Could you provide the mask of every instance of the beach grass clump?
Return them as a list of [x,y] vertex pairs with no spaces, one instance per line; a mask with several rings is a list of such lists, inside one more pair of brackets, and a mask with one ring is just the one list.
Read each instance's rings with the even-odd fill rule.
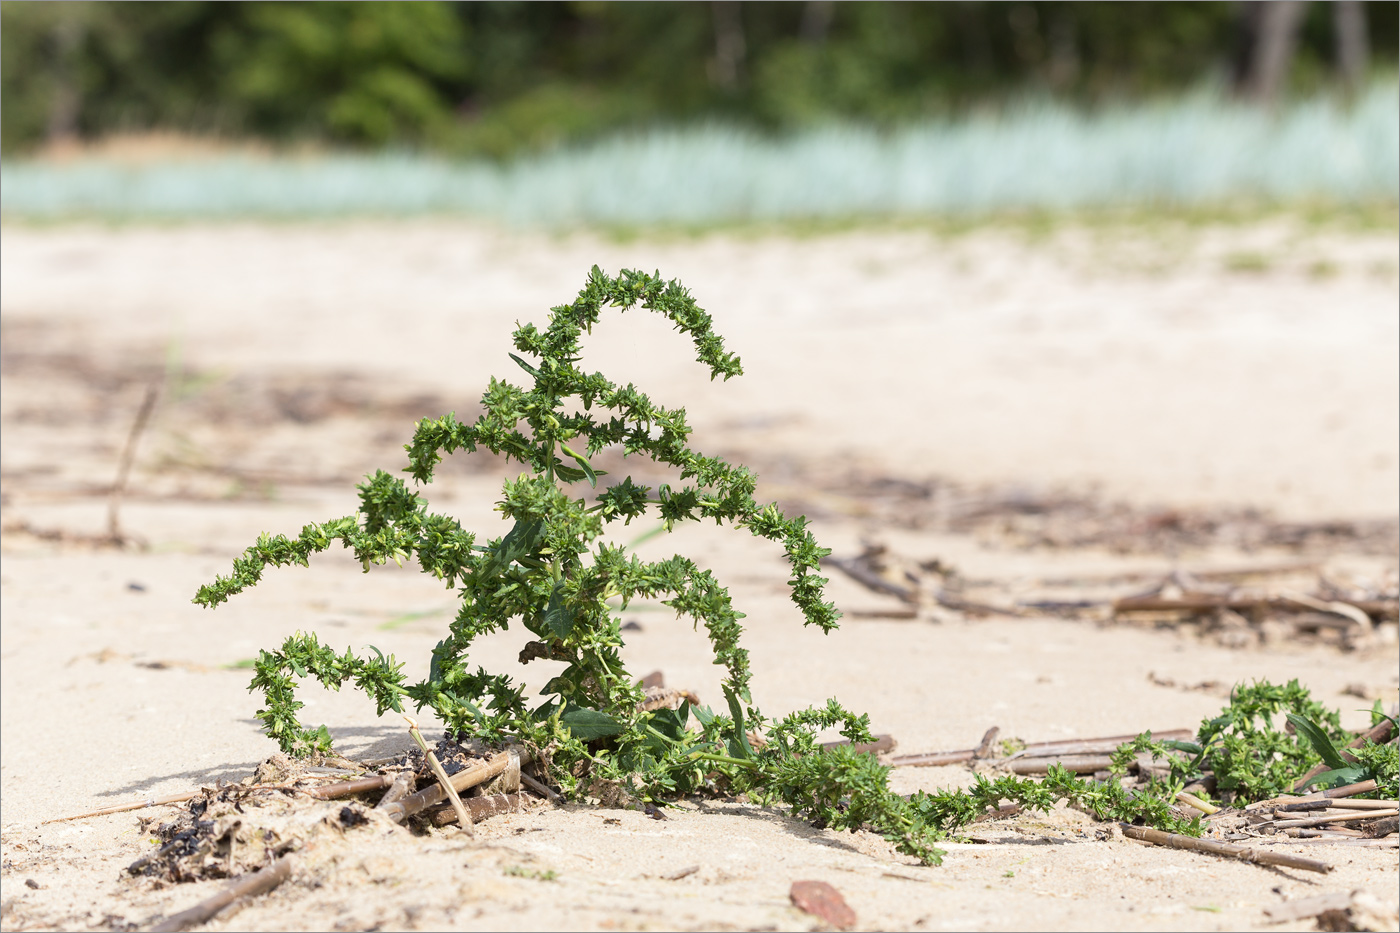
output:
[[504,162],[453,160],[402,152],[269,158],[242,156],[127,163],[96,157],[61,162],[7,159],[0,169],[5,220],[114,219],[217,219],[453,215],[530,227],[687,228],[739,224],[995,216],[1009,213],[1142,209],[1194,209],[1233,204],[1393,204],[1400,196],[1400,90],[1393,79],[1374,82],[1353,99],[1324,94],[1265,109],[1208,89],[1174,98],[1088,109],[1053,99],[1026,100],[966,115],[910,122],[886,129],[837,122],[779,135],[719,123],[631,132]]

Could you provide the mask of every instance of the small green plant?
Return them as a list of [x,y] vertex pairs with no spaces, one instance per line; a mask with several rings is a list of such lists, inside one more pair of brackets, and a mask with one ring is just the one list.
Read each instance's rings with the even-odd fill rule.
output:
[[[1296,679],[1281,687],[1266,680],[1236,687],[1220,715],[1202,722],[1195,742],[1155,741],[1147,732],[1113,752],[1111,771],[1124,775],[1136,754],[1145,752],[1168,765],[1171,781],[1177,786],[1213,773],[1218,794],[1239,802],[1249,802],[1293,792],[1295,782],[1320,761],[1329,767],[1307,783],[1326,788],[1372,779],[1378,780],[1377,795],[1395,797],[1397,746],[1370,743],[1349,751],[1358,761],[1345,761],[1339,749],[1355,737],[1340,726],[1339,711],[1326,709]],[[1378,708],[1372,712],[1376,725],[1383,717]]]
[[[453,416],[419,422],[408,450],[408,474],[427,485],[443,455],[484,448],[519,464],[525,471],[505,483],[497,510],[514,523],[506,534],[481,544],[452,517],[436,513],[402,481],[381,470],[361,485],[359,514],[306,526],[296,538],[264,535],[234,561],[233,573],[199,589],[194,602],[212,608],[259,581],[266,567],[300,563],[340,542],[365,566],[410,560],[460,594],[460,609],[432,653],[428,678],[409,686],[394,656],[338,654],[309,633],[295,633],[276,651],[260,651],[251,687],[266,697],[258,718],[284,751],[298,756],[330,750],[327,727],[308,728],[298,719],[297,680],[313,677],[332,690],[351,680],[374,701],[378,713],[401,711],[404,699],[434,712],[454,735],[533,746],[549,777],[571,797],[660,802],[705,789],[786,802],[799,815],[839,830],[871,826],[906,852],[930,863],[940,858],[933,843],[1007,799],[1042,810],[1066,798],[1105,818],[1144,820],[1179,831],[1200,831],[1173,814],[1164,795],[1128,795],[1116,781],[1102,786],[1054,768],[1044,783],[1009,777],[978,781],[970,791],[900,796],[888,790],[888,767],[848,746],[826,748],[815,741],[820,730],[836,728],[853,743],[871,741],[868,717],[850,712],[835,701],[770,722],[752,703],[748,654],[740,645],[742,614],[713,575],[682,555],[648,563],[600,539],[607,525],[656,512],[667,532],[680,522],[714,519],[780,544],[789,560],[791,598],[808,624],[830,632],[840,616],[821,591],[826,580],[815,572],[824,555],[805,522],[754,500],[756,476],[747,469],[691,450],[684,409],[659,406],[637,389],[580,368],[579,342],[609,306],[655,310],[690,338],[712,378],[739,375],[741,364],[713,331],[711,319],[679,284],[631,270],[612,278],[595,268],[575,302],[554,308],[546,330],[527,323],[515,330],[513,360],[531,380],[527,388],[492,378],[476,422],[464,425]],[[642,709],[643,692],[620,660],[621,624],[612,607],[656,597],[706,630],[716,664],[724,666],[723,708]],[[534,637],[522,649],[521,661],[546,658],[567,662],[533,708],[509,677],[470,667],[473,640],[518,622]],[[605,475],[592,464],[598,452],[612,446],[678,469],[682,485],[643,486],[626,477],[587,498],[576,494]]]

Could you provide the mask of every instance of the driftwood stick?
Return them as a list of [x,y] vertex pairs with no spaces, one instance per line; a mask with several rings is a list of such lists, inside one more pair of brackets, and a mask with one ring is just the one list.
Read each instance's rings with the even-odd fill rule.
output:
[[234,881],[217,894],[201,902],[194,907],[171,916],[150,928],[152,933],[177,933],[205,923],[240,898],[257,896],[272,890],[290,877],[294,864],[294,856],[285,856],[258,871]]
[[[529,753],[525,750],[513,747],[488,759],[476,763],[450,776],[450,784],[459,793],[485,782],[504,771],[511,763],[512,754],[517,754],[522,765],[529,761]],[[400,822],[430,806],[442,802],[446,797],[446,792],[440,784],[435,783],[399,801],[388,805],[382,811],[396,822]]]
[[1186,804],[1208,816],[1220,812],[1220,808],[1208,803],[1192,794],[1190,794],[1183,790],[1177,793],[1176,800]]
[[43,821],[41,825],[89,818],[151,807],[185,802],[201,795],[204,791],[193,791],[144,801],[107,807],[69,816],[61,817]]
[[1234,845],[1127,824],[1119,824],[1125,836],[1158,845],[1191,850],[1235,858],[1260,864],[1294,868],[1322,873],[1331,872],[1332,866],[1319,861],[1283,853],[1260,852],[1249,847]]

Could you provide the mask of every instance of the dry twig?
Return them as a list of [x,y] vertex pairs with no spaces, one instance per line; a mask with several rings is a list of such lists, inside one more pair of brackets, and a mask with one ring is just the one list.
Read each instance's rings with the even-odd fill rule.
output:
[[147,424],[159,393],[159,384],[153,384],[148,387],[123,449],[119,462],[118,471],[111,490],[108,507],[108,536],[114,543],[122,543],[127,539],[120,529],[119,514],[121,502],[125,492],[138,441]]
[[83,819],[163,805],[185,802],[201,795],[204,791],[193,791],[144,801],[107,807],[69,816],[61,817],[44,821],[39,825]]
[[206,923],[240,898],[256,896],[271,891],[290,876],[294,867],[294,855],[281,858],[256,872],[241,878],[230,884],[217,894],[201,902],[194,907],[171,916],[150,928],[152,933],[175,933]]
[[1120,824],[1123,834],[1128,837],[1153,844],[1202,852],[1249,861],[1258,864],[1286,867],[1324,873],[1331,872],[1332,866],[1319,861],[1283,853],[1261,852],[1249,847],[1234,845],[1128,824]]

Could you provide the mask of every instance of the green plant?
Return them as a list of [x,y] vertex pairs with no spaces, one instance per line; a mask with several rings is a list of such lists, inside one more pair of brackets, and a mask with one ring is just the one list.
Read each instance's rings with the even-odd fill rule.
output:
[[[853,743],[872,741],[867,720],[835,702],[769,722],[751,701],[748,654],[739,644],[742,616],[713,575],[681,555],[648,564],[599,539],[607,525],[656,511],[666,530],[683,521],[715,519],[782,545],[791,568],[790,595],[807,623],[830,632],[840,615],[823,597],[818,562],[825,554],[801,519],[754,501],[755,474],[689,448],[685,411],[658,406],[640,391],[579,368],[579,341],[608,306],[645,308],[662,314],[693,340],[699,361],[726,379],[743,371],[687,291],[678,284],[629,270],[612,279],[595,267],[575,302],[553,309],[546,330],[524,323],[514,333],[515,362],[532,380],[527,389],[493,378],[482,399],[484,413],[470,426],[449,416],[419,422],[408,450],[411,477],[426,485],[444,454],[485,448],[527,468],[504,484],[498,511],[515,523],[505,535],[482,544],[447,515],[437,514],[402,481],[380,470],[361,485],[359,514],[305,527],[297,538],[264,535],[234,562],[233,573],[199,589],[194,602],[213,608],[260,579],[266,567],[301,563],[339,541],[365,566],[410,560],[460,593],[461,607],[434,651],[427,679],[408,686],[394,656],[337,654],[310,633],[295,633],[276,651],[260,651],[251,687],[266,697],[258,718],[285,751],[297,755],[328,751],[331,739],[327,727],[308,728],[299,721],[295,681],[312,676],[333,690],[350,680],[374,700],[379,715],[408,701],[433,711],[454,735],[532,745],[552,780],[573,797],[662,801],[706,789],[784,801],[798,814],[839,830],[871,826],[909,853],[933,863],[941,854],[932,843],[1007,798],[1042,810],[1065,797],[1106,818],[1147,820],[1184,831],[1196,831],[1171,814],[1166,795],[1129,796],[1116,781],[1100,786],[1055,769],[1043,784],[1017,778],[980,779],[972,791],[898,797],[887,788],[888,767],[848,746],[825,748],[815,741],[820,730],[836,728]],[[716,664],[724,666],[722,711],[701,707],[642,710],[643,692],[620,661],[621,625],[609,603],[656,597],[706,629]],[[472,641],[517,621],[532,635],[520,659],[550,658],[567,664],[543,689],[546,700],[532,709],[509,677],[469,667]],[[683,486],[644,487],[626,477],[586,499],[574,493],[604,475],[591,460],[612,445],[678,469]]]
[[[1248,802],[1292,792],[1295,781],[1320,761],[1330,768],[1310,779],[1309,785],[1333,787],[1374,778],[1379,783],[1377,794],[1394,796],[1398,754],[1394,744],[1378,746],[1370,741],[1350,752],[1358,761],[1347,761],[1339,750],[1355,736],[1340,727],[1339,712],[1322,707],[1296,679],[1281,687],[1264,680],[1236,687],[1221,715],[1202,722],[1195,742],[1156,741],[1146,732],[1113,752],[1111,770],[1118,775],[1125,774],[1136,755],[1144,752],[1167,764],[1171,781],[1179,788],[1184,782],[1199,779],[1212,772],[1218,792],[1238,802]],[[1378,708],[1372,711],[1375,725],[1384,717]]]

